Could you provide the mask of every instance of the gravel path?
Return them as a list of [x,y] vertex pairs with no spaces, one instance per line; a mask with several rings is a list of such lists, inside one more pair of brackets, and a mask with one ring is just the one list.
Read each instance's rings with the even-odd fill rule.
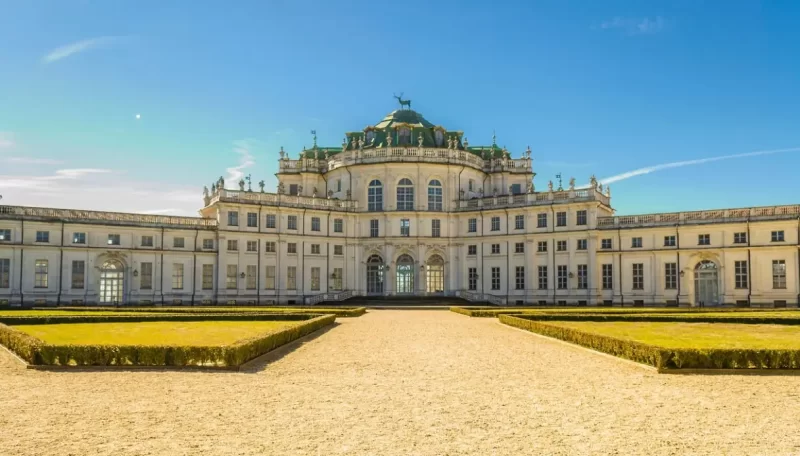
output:
[[27,370],[6,352],[0,352],[0,451],[2,455],[361,455],[676,454],[800,454],[800,377],[766,376],[698,376],[660,375],[633,365],[504,326],[493,319],[474,319],[444,311],[380,310],[355,319],[339,319],[337,325],[305,341],[286,347],[243,373],[154,372],[42,372]]

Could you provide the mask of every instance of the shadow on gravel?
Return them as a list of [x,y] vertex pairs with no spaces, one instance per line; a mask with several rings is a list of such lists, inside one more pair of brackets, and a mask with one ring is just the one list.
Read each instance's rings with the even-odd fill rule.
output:
[[313,333],[291,342],[275,349],[250,361],[239,366],[238,372],[243,373],[257,373],[267,368],[272,363],[280,359],[296,350],[305,344],[314,340],[341,325],[339,322],[334,322],[333,324],[325,327]]

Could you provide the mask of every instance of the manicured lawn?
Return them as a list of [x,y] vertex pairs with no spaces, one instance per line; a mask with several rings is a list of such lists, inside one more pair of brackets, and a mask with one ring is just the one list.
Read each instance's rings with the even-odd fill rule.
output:
[[20,325],[14,327],[47,343],[57,345],[134,345],[157,346],[165,345],[178,346],[220,346],[229,345],[244,339],[272,333],[304,323],[303,321],[198,321],[194,322],[158,322],[55,324],[51,325]]
[[83,315],[140,315],[141,312],[91,311],[68,311],[52,309],[53,310],[0,310],[0,316],[33,316],[56,315],[60,316]]
[[593,322],[547,321],[546,324],[574,329],[585,332],[634,341],[667,348],[685,348],[706,349],[710,348],[739,349],[800,349],[800,327],[784,325],[738,324],[716,323],[653,322]]

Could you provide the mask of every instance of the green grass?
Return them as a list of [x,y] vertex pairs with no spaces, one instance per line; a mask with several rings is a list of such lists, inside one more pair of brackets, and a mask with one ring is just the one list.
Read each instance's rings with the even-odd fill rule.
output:
[[176,346],[221,346],[230,345],[241,340],[276,332],[301,324],[304,321],[208,321],[176,322],[161,322],[113,323],[92,323],[41,325],[21,325],[13,327],[51,345],[107,345]]
[[700,314],[704,315],[735,316],[789,316],[800,317],[800,309],[780,309],[730,308],[701,308],[657,307],[586,307],[450,307],[451,311],[474,317],[492,318],[500,315],[525,314],[523,315],[538,314],[556,315],[561,314],[567,315],[574,314],[606,314],[610,315],[621,314],[637,315],[642,314],[696,315]]
[[0,316],[31,316],[54,315],[64,316],[75,315],[138,315],[142,312],[127,312],[119,311],[121,312],[109,311],[69,311],[53,309],[51,310],[0,310]]
[[668,348],[723,349],[800,349],[800,327],[796,326],[749,324],[665,322],[610,322],[606,323],[565,321],[547,321],[548,325],[570,328],[585,332],[638,342]]

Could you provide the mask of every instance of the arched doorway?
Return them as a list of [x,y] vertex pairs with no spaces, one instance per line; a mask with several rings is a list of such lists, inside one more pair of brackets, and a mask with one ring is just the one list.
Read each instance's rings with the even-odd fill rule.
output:
[[407,293],[409,294],[414,292],[414,261],[408,254],[403,254],[397,259],[396,274],[396,293]]
[[371,255],[367,261],[367,268],[366,272],[367,276],[367,293],[372,294],[382,294],[384,291],[384,268],[385,268],[383,260],[379,255]]
[[428,260],[426,266],[426,271],[427,285],[426,289],[428,293],[444,293],[444,261],[440,255],[432,255]]
[[718,271],[717,264],[708,260],[704,260],[697,264],[695,268],[695,305],[702,307],[703,306],[717,305],[719,300],[718,293]]
[[100,302],[106,304],[123,304],[124,280],[124,268],[122,264],[113,260],[108,260],[102,266],[100,276]]

